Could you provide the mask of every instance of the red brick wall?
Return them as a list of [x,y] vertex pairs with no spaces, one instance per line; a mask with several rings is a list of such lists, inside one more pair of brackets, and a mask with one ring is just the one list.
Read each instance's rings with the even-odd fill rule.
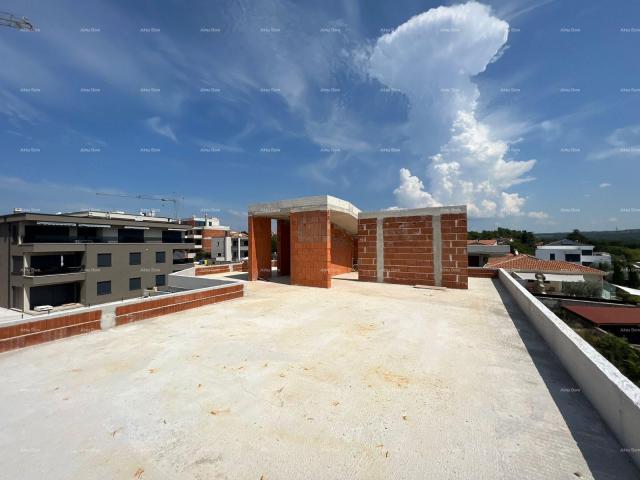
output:
[[354,256],[354,237],[333,224],[331,226],[331,276],[339,275],[345,273],[351,272],[353,268]]
[[241,263],[225,264],[218,265],[204,266],[195,266],[195,276],[200,276],[221,273],[233,272],[238,271],[246,271],[246,261]]
[[16,349],[81,334],[100,329],[101,309],[91,311],[48,318],[33,321],[12,326],[0,327],[0,352]]
[[498,278],[498,269],[493,269],[478,267],[468,267],[467,272],[468,270],[468,277],[485,278]]
[[467,234],[467,217],[465,213],[458,213],[456,214],[442,214],[441,219],[442,257],[442,286],[449,288],[459,288],[464,289],[468,288],[468,284],[467,279],[468,275]]
[[331,228],[329,211],[311,211],[309,212],[295,212],[290,215],[291,241],[291,284],[327,288],[331,287],[331,259],[330,242]]
[[249,250],[248,254],[249,260],[248,264],[249,280],[253,281],[259,278],[270,278],[271,274],[271,218],[249,216],[248,222],[249,224]]
[[[382,217],[384,262],[383,279],[385,283],[436,285],[437,281],[434,265],[433,234],[434,223],[432,215]],[[466,246],[467,226],[466,213],[440,215],[441,259],[441,287],[467,289],[467,253]],[[358,265],[359,279],[365,281],[377,281],[377,252],[376,247],[378,218],[360,218],[358,222]]]
[[358,276],[360,280],[367,281],[376,281],[376,257],[377,222],[374,217],[373,219],[359,219],[358,224],[357,252],[358,266]]
[[383,219],[384,257],[384,282],[389,283],[435,285],[433,261],[433,249],[432,216],[412,216],[410,217],[392,217]]
[[291,258],[290,239],[290,222],[288,221],[279,219],[277,222],[277,267],[280,275],[290,275],[290,262]]
[[143,301],[118,307],[116,309],[116,325],[120,325],[141,320],[177,312],[206,305],[242,297],[243,295],[243,285],[233,285],[228,287],[219,288],[197,292],[181,295],[162,296],[152,300]]

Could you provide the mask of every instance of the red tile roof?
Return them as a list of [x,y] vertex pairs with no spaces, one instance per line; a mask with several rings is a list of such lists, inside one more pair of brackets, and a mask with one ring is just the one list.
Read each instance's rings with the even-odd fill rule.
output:
[[576,305],[562,305],[565,309],[570,311],[597,325],[640,325],[640,307],[627,307],[606,305],[598,306]]
[[497,240],[495,239],[477,239],[475,240],[467,240],[467,244],[472,245],[497,245]]
[[596,274],[604,276],[606,272],[593,268],[570,262],[555,260],[542,260],[530,255],[521,254],[517,255],[510,254],[503,256],[490,258],[484,268],[503,268],[507,270],[517,271],[538,272],[556,272],[580,274]]

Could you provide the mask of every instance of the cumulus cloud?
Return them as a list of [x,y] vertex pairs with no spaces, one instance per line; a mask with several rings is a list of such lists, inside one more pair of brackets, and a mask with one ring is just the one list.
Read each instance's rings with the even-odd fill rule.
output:
[[420,140],[428,136],[440,127],[447,129],[450,137],[437,154],[428,157],[425,171],[428,190],[418,176],[403,168],[400,172],[400,185],[394,192],[398,206],[407,208],[445,204],[467,204],[469,213],[473,217],[511,216],[523,214],[525,199],[516,193],[506,191],[512,187],[533,178],[525,176],[534,166],[536,160],[518,161],[507,158],[510,143],[492,137],[489,127],[475,118],[479,91],[472,78],[486,69],[489,64],[499,58],[507,40],[509,25],[492,15],[489,7],[475,2],[433,9],[412,18],[391,32],[378,38],[370,58],[369,73],[388,87],[402,91],[410,102],[409,131],[417,148],[421,146]]
[[148,127],[153,131],[158,134],[170,139],[175,142],[177,142],[177,139],[171,127],[168,123],[163,123],[161,118],[157,116],[149,118],[146,122]]
[[541,220],[544,220],[549,218],[548,214],[542,211],[532,211],[528,212],[528,217]]
[[607,188],[611,186],[611,184],[606,182],[599,184],[600,189],[601,188]]

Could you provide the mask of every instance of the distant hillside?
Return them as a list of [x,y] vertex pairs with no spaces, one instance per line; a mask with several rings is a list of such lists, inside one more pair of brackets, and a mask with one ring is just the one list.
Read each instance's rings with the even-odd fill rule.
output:
[[[607,231],[580,231],[580,233],[589,239],[594,241],[607,242],[638,243],[640,243],[640,229],[631,229],[627,230]],[[540,239],[545,241],[564,238],[571,232],[559,232],[557,233],[535,233],[535,236]]]

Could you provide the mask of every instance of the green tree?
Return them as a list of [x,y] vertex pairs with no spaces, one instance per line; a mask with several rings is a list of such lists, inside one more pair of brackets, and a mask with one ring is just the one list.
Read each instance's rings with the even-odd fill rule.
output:
[[631,287],[632,288],[639,288],[640,286],[640,278],[638,274],[638,272],[634,267],[630,266],[629,267],[627,282],[627,286]]
[[613,259],[613,272],[611,281],[613,284],[622,285],[625,283],[624,273],[622,270],[622,263],[617,259]]
[[583,243],[588,243],[589,241],[578,229],[574,229],[573,232],[567,235],[567,238],[576,242]]

